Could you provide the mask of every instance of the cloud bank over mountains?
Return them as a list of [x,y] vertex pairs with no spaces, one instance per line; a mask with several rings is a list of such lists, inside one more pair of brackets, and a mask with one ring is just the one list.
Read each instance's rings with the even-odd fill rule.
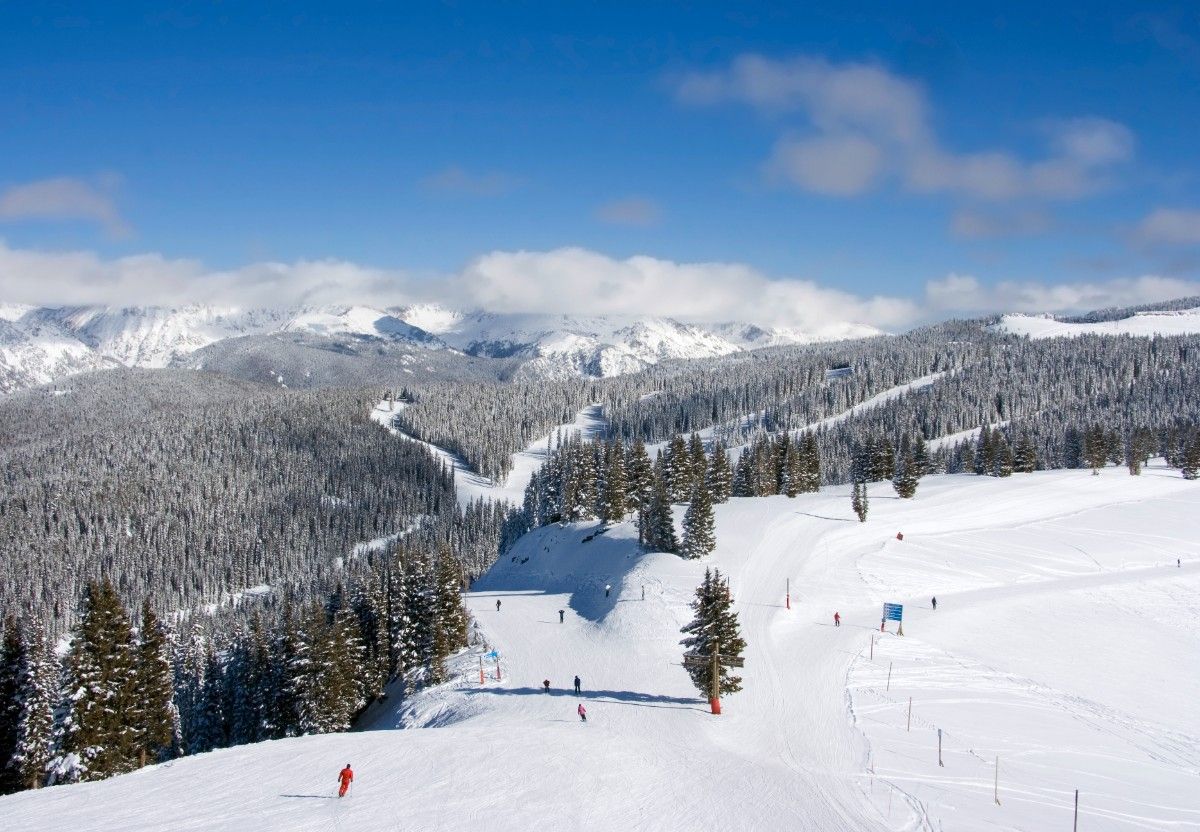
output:
[[714,262],[686,263],[642,255],[619,259],[579,247],[543,251],[496,251],[480,256],[455,273],[436,275],[373,267],[336,259],[252,263],[235,269],[213,270],[194,260],[174,259],[155,253],[108,259],[87,251],[55,253],[12,248],[0,240],[0,303],[60,306],[92,305],[133,306],[197,303],[247,307],[268,307],[364,303],[385,306],[432,302],[456,308],[505,313],[528,312],[585,315],[663,315],[694,322],[751,321],[765,325],[793,327],[819,335],[844,322],[867,324],[891,331],[945,317],[996,312],[1070,312],[1108,306],[1152,302],[1200,292],[1197,282],[1154,276],[1081,283],[1005,282],[989,285],[972,276],[953,274],[928,281],[921,297],[865,296],[805,279],[769,276],[746,264]]

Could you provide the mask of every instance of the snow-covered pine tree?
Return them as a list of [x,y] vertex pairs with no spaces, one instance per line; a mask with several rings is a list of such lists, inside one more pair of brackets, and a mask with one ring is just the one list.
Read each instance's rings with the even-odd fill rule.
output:
[[718,440],[714,444],[709,464],[706,473],[705,482],[714,504],[727,502],[732,495],[733,489],[733,475],[723,443]]
[[712,503],[707,488],[702,484],[694,491],[683,521],[683,535],[681,551],[684,556],[691,559],[697,559],[710,553],[715,546],[715,529]]
[[1036,447],[1029,435],[1023,433],[1017,441],[1014,451],[1014,458],[1013,467],[1016,472],[1025,473],[1031,473],[1037,469],[1037,452]]
[[123,720],[133,706],[134,661],[130,621],[111,583],[105,580],[89,583],[68,658],[66,698],[69,704],[64,723],[62,746],[64,753],[76,756],[79,779],[95,780],[135,769],[136,763],[136,747],[132,730]]
[[995,458],[991,428],[986,423],[981,425],[974,455],[974,470],[977,475],[990,475],[994,469]]
[[1194,481],[1200,474],[1200,431],[1193,429],[1191,435],[1183,446],[1179,465],[1183,478]]
[[142,604],[140,637],[136,652],[135,683],[133,722],[139,767],[174,756],[173,743],[177,718],[175,712],[173,674],[169,653],[168,635],[165,628],[154,613],[148,597]]
[[628,483],[625,468],[625,452],[619,438],[609,445],[607,454],[608,468],[605,478],[605,488],[602,501],[601,519],[609,523],[621,522],[625,517],[628,500]]
[[919,478],[924,476],[933,472],[931,465],[931,460],[928,447],[923,433],[918,432],[912,446],[912,455],[915,466],[915,475]]
[[673,552],[678,551],[678,542],[674,529],[671,504],[668,497],[666,484],[656,480],[651,500],[644,513],[639,527],[643,530],[643,544],[654,551]]
[[17,687],[18,716],[15,747],[8,761],[8,767],[17,778],[20,788],[31,789],[40,787],[46,779],[46,769],[54,755],[54,716],[59,680],[59,666],[40,622],[31,618],[22,627],[22,659]]
[[629,450],[626,463],[627,494],[626,510],[630,512],[640,511],[643,506],[648,504],[651,497],[653,486],[653,465],[646,451],[643,441],[637,437]]
[[675,435],[671,439],[663,456],[663,478],[668,490],[669,499],[673,503],[682,503],[689,499],[691,491],[690,486],[692,475],[690,468],[691,458],[688,452],[686,443],[681,435]]
[[1106,466],[1108,459],[1108,449],[1107,434],[1103,425],[1097,423],[1088,428],[1084,436],[1084,458],[1093,471],[1093,475],[1098,475],[1099,469]]
[[896,460],[895,469],[892,481],[896,493],[903,499],[912,498],[915,494],[918,484],[917,466],[907,436],[903,436]]
[[895,450],[893,444],[888,438],[881,436],[874,440],[874,453],[871,463],[871,476],[870,481],[886,481],[892,477],[895,467]]
[[[784,450],[783,467],[781,479],[781,492],[791,499],[803,490],[803,458],[801,452],[801,446],[799,442],[787,441]],[[786,433],[782,436],[787,437]]]
[[751,450],[747,448],[740,455],[734,467],[734,473],[731,492],[732,496],[743,497],[755,496],[751,480],[752,456]]
[[1014,455],[1009,442],[997,430],[993,439],[994,451],[993,476],[1006,477],[1011,475],[1014,470]]
[[801,478],[799,490],[803,493],[819,493],[821,481],[821,468],[819,447],[815,435],[811,431],[806,433],[800,442]]
[[853,486],[851,494],[851,502],[853,510],[861,522],[865,522],[868,512],[868,504],[867,487],[865,483],[855,482]]
[[431,680],[441,682],[448,678],[445,660],[467,645],[469,619],[462,603],[462,589],[461,566],[450,549],[445,546],[438,557],[434,603],[434,654],[431,661]]
[[[685,637],[681,642],[687,654],[710,655],[715,646],[722,656],[741,657],[746,645],[741,636],[737,614],[725,579],[717,569],[706,569],[705,576],[697,590],[691,606],[695,614],[693,620],[682,628]],[[689,667],[688,672],[698,690],[707,698],[712,688],[711,665],[700,667]],[[741,691],[741,678],[732,674],[727,667],[721,666],[718,690],[722,695]]]
[[9,764],[17,748],[18,723],[20,718],[19,685],[21,670],[24,660],[24,647],[21,629],[15,616],[8,616],[3,622],[3,639],[0,643],[0,794],[8,794],[19,790],[21,786],[19,775]]
[[689,438],[688,449],[688,456],[689,494],[704,483],[708,462],[703,442],[697,433],[693,432]]

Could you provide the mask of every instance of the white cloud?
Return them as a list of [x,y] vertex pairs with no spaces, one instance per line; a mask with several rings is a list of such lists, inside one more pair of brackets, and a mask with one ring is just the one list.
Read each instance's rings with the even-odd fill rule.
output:
[[1066,313],[1143,304],[1200,294],[1200,282],[1151,275],[1098,282],[1051,283],[1008,281],[987,285],[971,275],[951,274],[942,279],[927,282],[925,288],[925,313],[935,318],[949,314],[967,316],[997,312]]
[[1136,230],[1136,236],[1141,242],[1153,244],[1160,243],[1178,245],[1200,245],[1200,210],[1167,209],[1161,208],[1154,211],[1141,221]]
[[503,195],[521,186],[523,180],[509,174],[497,171],[472,173],[457,165],[451,165],[421,180],[422,187],[429,191],[444,195],[478,197],[491,197]]
[[1054,220],[1046,213],[1034,210],[1023,210],[1010,213],[987,212],[974,209],[960,209],[954,213],[951,222],[951,232],[957,236],[969,239],[981,239],[1001,237],[1030,236],[1045,233],[1054,227]]
[[781,139],[776,145],[765,169],[772,179],[785,181],[812,192],[836,196],[854,196],[872,188],[882,169],[884,161],[882,149],[870,140],[857,135],[823,135],[808,139]]
[[634,196],[604,203],[597,207],[595,214],[597,219],[608,224],[642,227],[650,227],[658,224],[662,217],[661,207],[654,201],[643,197]]
[[1098,117],[1044,122],[1049,151],[1041,158],[1025,159],[999,148],[960,153],[946,148],[935,134],[924,89],[916,82],[875,65],[860,63],[836,64],[811,56],[778,61],[755,55],[743,55],[722,71],[689,73],[672,80],[676,97],[683,103],[700,106],[739,101],[775,118],[797,112],[807,120],[808,136],[780,140],[765,169],[776,178],[808,191],[847,197],[869,191],[889,178],[911,192],[948,194],[985,201],[1025,199],[1069,200],[1081,198],[1111,185],[1111,168],[1133,157],[1134,135],[1124,126]]
[[339,260],[254,263],[232,270],[209,270],[197,261],[146,254],[108,260],[89,252],[51,253],[10,248],[0,240],[0,302],[39,305],[178,305],[193,302],[246,308],[363,303],[380,307],[434,301],[456,308],[511,313],[666,315],[699,322],[742,321],[799,328],[817,334],[837,335],[843,322],[868,324],[896,332],[923,321],[996,312],[1065,312],[1142,303],[1200,293],[1200,283],[1154,276],[1094,283],[999,282],[991,286],[970,275],[953,274],[927,283],[921,299],[882,295],[864,296],[800,279],[770,277],[744,263],[681,263],[645,255],[619,259],[577,247],[537,251],[493,252],[476,258],[457,273],[426,277],[402,270],[374,268]]
[[0,220],[12,221],[35,220],[65,221],[80,220],[97,224],[113,237],[124,237],[130,233],[130,228],[120,215],[112,194],[119,182],[118,178],[109,175],[98,177],[95,183],[81,179],[69,177],[50,178],[11,186],[0,193]]

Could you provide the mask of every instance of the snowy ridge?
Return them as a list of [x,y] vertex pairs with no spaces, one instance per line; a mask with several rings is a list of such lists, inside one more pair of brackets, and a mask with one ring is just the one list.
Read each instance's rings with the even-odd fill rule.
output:
[[[535,828],[707,830],[786,828],[805,832],[946,829],[969,832],[1069,827],[1074,789],[1080,789],[1080,828],[1100,832],[1190,829],[1200,818],[1200,711],[1193,707],[1200,674],[1200,487],[1155,464],[1139,478],[1120,470],[1043,472],[1000,479],[959,475],[926,477],[913,500],[884,499],[891,489],[876,487],[867,523],[852,522],[845,487],[789,498],[736,499],[716,507],[718,549],[704,563],[639,550],[633,524],[551,526],[529,533],[466,596],[483,643],[457,658],[453,682],[377,708],[363,732],[275,741],[199,755],[101,782],[0,797],[6,830],[191,830],[478,829],[482,817],[497,832]],[[690,616],[686,604],[706,565],[728,573],[747,644],[744,691],[726,699],[723,716],[711,717],[680,665],[679,628]],[[880,602],[903,602],[905,637],[878,633]],[[334,799],[335,773],[348,760],[358,773],[349,798]],[[943,767],[937,764],[937,728],[943,731]],[[791,610],[783,605],[785,578],[791,580]],[[579,701],[589,710],[586,726],[574,714]],[[578,697],[569,688],[576,672],[584,684]],[[1000,805],[992,799],[998,756]]]
[[663,317],[620,317],[523,314],[464,313],[429,304],[385,309],[359,305],[266,309],[192,305],[173,307],[82,307],[42,308],[10,304],[0,306],[0,393],[55,380],[74,373],[111,366],[155,367],[186,366],[188,356],[206,347],[234,338],[277,333],[300,333],[320,339],[388,342],[435,350],[454,350],[474,356],[521,360],[520,375],[533,378],[604,377],[636,372],[663,360],[711,358],[758,347],[828,340],[870,330],[854,325],[833,325],[828,334],[818,336],[788,329],[765,330],[752,324],[691,325]]
[[1074,337],[1085,334],[1106,335],[1127,335],[1144,337],[1182,335],[1200,333],[1200,308],[1195,309],[1139,312],[1129,317],[1111,321],[1082,323],[1060,321],[1049,315],[1036,315],[1014,314],[1004,315],[994,328],[1015,334],[1028,336],[1034,339],[1056,337]]

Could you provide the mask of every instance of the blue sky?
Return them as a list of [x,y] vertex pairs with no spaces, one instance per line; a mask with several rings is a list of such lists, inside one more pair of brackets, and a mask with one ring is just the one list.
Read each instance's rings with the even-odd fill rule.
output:
[[641,254],[672,264],[734,262],[770,280],[804,280],[863,299],[880,294],[952,310],[1036,304],[1065,307],[1150,298],[1189,288],[1200,276],[1200,16],[1195,4],[933,4],[764,4],[731,14],[720,4],[462,3],[370,3],[0,4],[0,230],[13,281],[42,266],[32,253],[86,252],[106,270],[122,258],[151,253],[201,274],[269,261],[329,260],[405,274],[405,280],[461,278],[466,265],[493,252],[587,250],[619,264]]

